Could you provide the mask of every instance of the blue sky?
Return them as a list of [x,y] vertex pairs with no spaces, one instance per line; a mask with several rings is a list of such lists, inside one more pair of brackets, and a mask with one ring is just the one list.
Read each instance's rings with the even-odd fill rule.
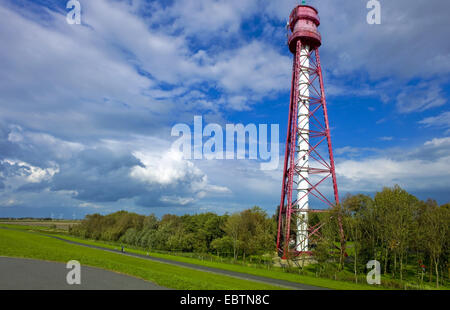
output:
[[[92,212],[107,213],[122,209],[147,214],[214,212],[232,212],[259,205],[272,214],[279,202],[282,170],[260,171],[258,161],[244,160],[184,160],[169,150],[174,138],[170,136],[172,126],[177,123],[193,124],[194,115],[201,115],[206,123],[280,124],[280,150],[284,151],[292,57],[286,45],[286,19],[297,1],[246,0],[240,1],[186,0],[182,1],[108,0],[80,0],[82,25],[69,25],[66,21],[66,1],[0,1],[0,216],[81,217]],[[380,25],[367,25],[367,0],[311,1],[307,1],[318,8],[322,23],[320,29],[323,39],[321,53],[340,193],[372,193],[397,183],[422,199],[433,198],[442,204],[450,201],[450,112],[447,99],[450,91],[450,42],[447,38],[450,21],[447,16],[450,6],[447,1],[381,1],[382,21]]]

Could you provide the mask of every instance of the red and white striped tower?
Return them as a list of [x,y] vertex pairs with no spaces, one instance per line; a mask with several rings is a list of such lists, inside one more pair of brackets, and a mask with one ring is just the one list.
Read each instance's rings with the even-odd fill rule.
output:
[[[280,256],[287,258],[303,253],[309,253],[309,241],[312,236],[316,235],[321,227],[320,223],[312,227],[308,226],[308,213],[320,211],[310,209],[309,198],[315,196],[327,209],[339,203],[339,199],[332,148],[326,101],[319,52],[321,44],[321,36],[317,28],[321,23],[316,9],[307,5],[298,5],[292,11],[289,21],[290,34],[288,42],[289,48],[294,55],[291,90],[286,146],[277,238],[277,249]],[[320,185],[325,185],[324,180],[332,178],[334,201],[322,194]],[[343,233],[341,219],[339,218],[340,234],[343,241]],[[328,155],[323,151],[328,149]]]

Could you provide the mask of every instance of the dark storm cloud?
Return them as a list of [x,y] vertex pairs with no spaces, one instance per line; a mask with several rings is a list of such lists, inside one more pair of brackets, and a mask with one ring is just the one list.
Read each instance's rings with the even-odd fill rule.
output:
[[[58,195],[62,193],[80,203],[86,202],[93,203],[114,203],[124,200],[131,201],[136,199],[136,204],[142,207],[158,207],[182,205],[187,205],[194,200],[208,185],[204,174],[193,165],[176,158],[174,167],[172,160],[164,161],[166,150],[159,145],[153,139],[144,144],[148,149],[145,154],[153,156],[146,166],[134,153],[129,147],[134,142],[126,141],[108,141],[109,147],[99,144],[95,146],[88,146],[61,140],[47,134],[29,131],[17,126],[3,127],[0,143],[4,146],[1,153],[0,170],[0,181],[10,180],[11,193],[19,193],[22,200],[31,198],[28,194],[41,194],[49,200],[51,193]],[[137,177],[131,174],[136,168],[141,168]],[[50,204],[57,204],[60,198]],[[24,201],[22,205],[26,206],[28,202]],[[161,170],[161,165],[166,168]]]
[[41,181],[43,182],[35,183],[28,183],[21,186],[14,191],[19,193],[22,192],[31,192],[38,193],[50,187],[50,183],[47,181]]
[[60,173],[54,176],[51,182],[50,187],[52,191],[60,191],[62,190],[73,191],[73,197],[79,200],[93,202],[112,202],[120,199],[133,197],[145,191],[145,187],[129,176],[130,168],[136,165],[142,165],[138,159],[129,154],[116,154],[109,150],[101,148],[82,151],[67,162],[60,163]]
[[132,177],[130,174],[131,169],[135,167],[147,168],[139,159],[130,154],[117,154],[106,148],[99,148],[82,151],[69,161],[59,164],[60,172],[53,177],[50,183],[50,188],[53,192],[62,190],[73,191],[72,197],[80,201],[95,202],[115,202],[122,199],[129,199],[136,198],[136,203],[141,206],[146,207],[162,207],[166,206],[177,205],[176,200],[166,199],[165,195],[180,195],[181,197],[192,196],[192,183],[202,183],[204,175],[200,173],[187,173],[184,177],[174,180],[167,184],[161,184],[156,181],[149,183]]
[[11,130],[4,122],[0,121],[0,158],[10,157],[8,156],[14,155],[20,152],[20,148],[19,146],[12,143],[8,140],[8,137],[11,132]]

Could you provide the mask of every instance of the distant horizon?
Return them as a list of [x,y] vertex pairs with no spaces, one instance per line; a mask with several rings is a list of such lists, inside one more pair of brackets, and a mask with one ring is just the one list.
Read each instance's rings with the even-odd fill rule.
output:
[[[206,211],[197,211],[188,213],[188,212],[183,213],[182,211],[178,213],[170,212],[169,208],[165,213],[159,213],[151,212],[147,213],[138,211],[131,211],[125,208],[123,209],[107,212],[98,210],[97,212],[86,213],[82,217],[78,217],[72,218],[66,217],[60,218],[56,216],[52,219],[51,216],[13,216],[0,216],[0,220],[15,219],[33,219],[42,220],[46,219],[54,221],[63,220],[68,220],[66,221],[75,220],[82,220],[87,216],[85,215],[99,214],[103,216],[118,212],[123,211],[134,213],[145,216],[154,215],[159,219],[168,214],[180,216],[187,215],[191,215],[209,213],[213,213],[221,216],[226,214],[230,214],[241,211],[245,210],[250,209],[255,206],[259,206],[255,204],[253,205],[238,211],[232,212],[217,213],[212,210]],[[429,199],[434,200],[440,206],[442,206],[450,203],[450,201],[445,202],[441,203],[436,200],[432,198],[423,199],[417,198],[421,201],[425,202]],[[270,216],[276,215],[278,204],[272,212],[265,209],[262,209]],[[367,195],[373,199],[373,195]],[[321,210],[329,210],[324,208]],[[358,195],[357,193],[353,195]],[[314,207],[310,209],[315,209]],[[341,197],[341,199],[345,197]]]

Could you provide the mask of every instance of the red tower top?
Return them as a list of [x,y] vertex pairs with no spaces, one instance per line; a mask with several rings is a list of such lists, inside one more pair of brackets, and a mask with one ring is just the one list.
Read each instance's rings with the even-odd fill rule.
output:
[[320,24],[320,20],[318,15],[318,11],[314,7],[306,5],[297,5],[293,10],[290,15],[289,22],[290,29],[292,33],[291,34],[288,41],[289,49],[294,55],[296,51],[297,40],[301,40],[304,44],[308,44],[311,48],[315,48],[321,46],[321,36],[317,28]]

